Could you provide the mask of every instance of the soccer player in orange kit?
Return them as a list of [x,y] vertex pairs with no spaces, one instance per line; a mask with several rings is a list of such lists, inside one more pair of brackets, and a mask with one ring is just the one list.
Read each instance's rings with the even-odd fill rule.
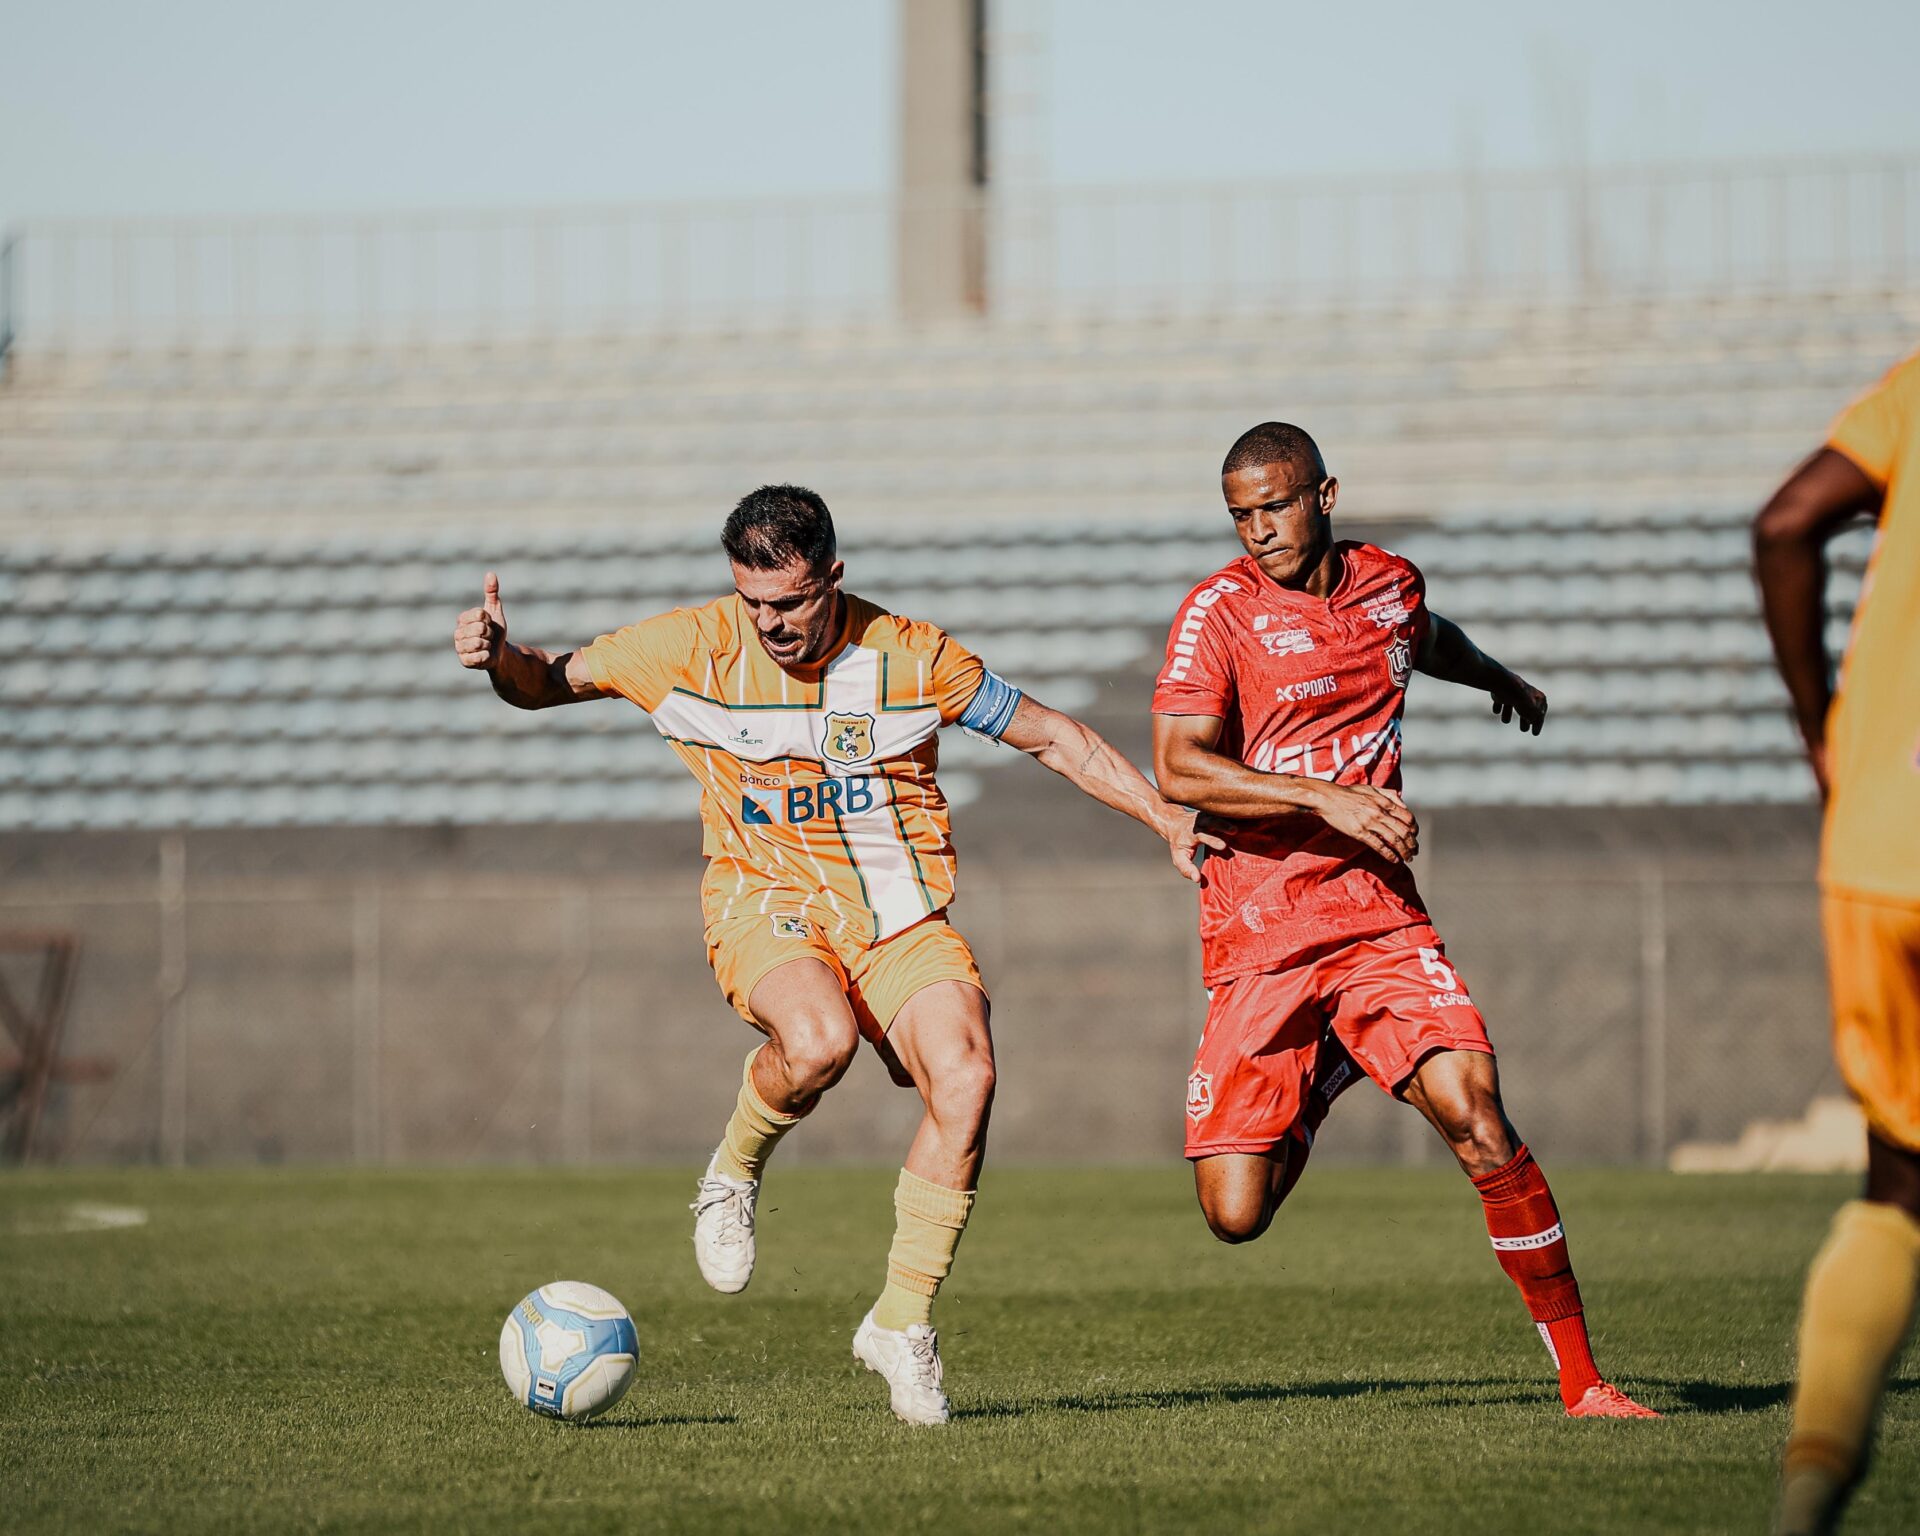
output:
[[1537,735],[1546,715],[1545,696],[1475,647],[1459,628],[1427,608],[1423,577],[1408,561],[1369,544],[1333,540],[1331,518],[1339,490],[1311,436],[1296,426],[1269,421],[1243,433],[1224,460],[1222,489],[1245,554],[1196,586],[1177,611],[1153,701],[1156,775],[1164,794],[1206,812],[1229,846],[1206,860],[1200,911],[1209,1014],[1189,1082],[1187,1148],[1202,1209],[1214,1234],[1236,1244],[1260,1237],[1297,1181],[1332,1100],[1362,1072],[1431,1121],[1479,1191],[1495,1255],[1520,1292],[1558,1369],[1562,1404],[1571,1417],[1658,1417],[1603,1380],[1594,1362],[1561,1219],[1545,1177],[1507,1119],[1485,1025],[1431,925],[1407,863],[1417,849],[1418,826],[1400,796],[1400,736],[1406,686],[1414,670],[1487,692],[1499,717]]
[[620,696],[643,708],[702,786],[705,932],[709,961],[730,1004],[768,1040],[750,1053],[734,1112],[694,1199],[696,1260],[709,1284],[726,1294],[744,1290],[754,1268],[754,1214],[761,1176],[775,1145],[847,1071],[864,1036],[919,1090],[926,1109],[895,1190],[897,1222],[884,1289],[853,1337],[854,1356],[887,1380],[894,1414],[913,1424],[946,1423],[949,1412],[931,1307],[971,1213],[996,1077],[987,998],[969,947],[945,916],[957,882],[947,805],[936,780],[938,730],[955,724],[1029,753],[1096,799],[1141,821],[1167,840],[1180,873],[1196,879],[1195,848],[1194,813],[1168,804],[1132,765],[1088,727],[1023,695],[937,627],[895,615],[844,591],[832,520],[821,497],[799,486],[765,486],[742,498],[721,533],[736,590],[706,606],[660,614],[558,655],[509,643],[497,579],[488,573],[483,605],[460,614],[453,639],[462,665],[487,672],[502,699],[527,710]]
[[[1836,1056],[1843,1076],[1866,1112],[1869,1164],[1863,1198],[1843,1205],[1808,1276],[1799,1331],[1799,1384],[1783,1466],[1778,1531],[1787,1536],[1832,1530],[1863,1471],[1882,1386],[1910,1326],[1920,1285],[1920,355],[1916,353],[1840,416],[1824,445],[1783,484],[1754,522],[1756,566],[1769,633],[1825,808],[1820,875]],[[1857,517],[1877,517],[1880,528],[1836,695],[1825,641],[1825,542]]]

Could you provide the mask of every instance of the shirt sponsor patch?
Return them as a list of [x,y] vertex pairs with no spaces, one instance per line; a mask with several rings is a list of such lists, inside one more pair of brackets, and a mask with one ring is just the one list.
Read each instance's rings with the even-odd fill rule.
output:
[[1275,696],[1277,702],[1290,703],[1328,696],[1338,691],[1338,681],[1332,673],[1320,677],[1295,683],[1276,685]]
[[1164,677],[1167,682],[1184,681],[1190,672],[1200,636],[1211,608],[1226,594],[1241,591],[1240,583],[1222,576],[1197,593],[1183,615],[1172,646],[1172,659]]
[[1311,652],[1315,647],[1313,636],[1307,629],[1296,628],[1260,635],[1260,642],[1268,655],[1273,656]]
[[741,819],[744,826],[797,825],[823,818],[856,815],[873,810],[879,802],[870,777],[852,776],[844,778],[827,778],[814,783],[789,784],[770,790],[747,787],[742,794]]

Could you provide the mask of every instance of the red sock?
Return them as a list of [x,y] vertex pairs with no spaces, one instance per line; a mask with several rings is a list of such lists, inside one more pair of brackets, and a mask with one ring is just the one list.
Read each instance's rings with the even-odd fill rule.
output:
[[1488,1230],[1501,1266],[1517,1286],[1558,1369],[1563,1403],[1570,1408],[1601,1378],[1592,1357],[1577,1281],[1574,1275],[1561,1221],[1548,1183],[1524,1145],[1505,1166],[1472,1180],[1483,1201]]

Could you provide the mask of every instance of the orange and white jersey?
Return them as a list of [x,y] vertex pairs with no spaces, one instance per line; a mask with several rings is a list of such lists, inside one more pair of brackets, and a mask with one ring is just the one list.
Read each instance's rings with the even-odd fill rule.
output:
[[1849,457],[1884,491],[1877,536],[1827,731],[1830,785],[1821,874],[1828,889],[1920,906],[1920,353],[1893,367],[1882,383],[1845,410],[1831,431],[1828,445]]
[[956,722],[998,737],[1020,698],[971,653],[933,625],[903,619],[849,593],[842,635],[824,664],[788,670],[766,654],[738,595],[656,616],[597,639],[582,651],[598,687],[642,706],[700,783],[707,871],[701,896],[707,924],[753,912],[811,920],[840,941],[875,943],[943,909],[954,897],[956,873],[948,807],[936,781],[939,728]]

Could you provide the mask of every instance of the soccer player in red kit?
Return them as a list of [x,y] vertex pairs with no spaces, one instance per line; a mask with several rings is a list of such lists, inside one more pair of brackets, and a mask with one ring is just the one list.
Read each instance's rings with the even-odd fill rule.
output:
[[1479,1192],[1496,1256],[1521,1293],[1557,1366],[1565,1410],[1575,1417],[1658,1417],[1603,1380],[1594,1363],[1562,1224],[1546,1179],[1506,1117],[1486,1027],[1431,924],[1406,861],[1417,851],[1418,825],[1400,797],[1401,720],[1412,671],[1486,691],[1499,718],[1537,734],[1546,716],[1545,696],[1476,648],[1457,626],[1428,610],[1420,571],[1388,550],[1331,536],[1338,486],[1311,437],[1296,426],[1267,422],[1242,435],[1223,463],[1223,492],[1246,555],[1197,585],[1176,614],[1153,702],[1156,776],[1164,796],[1222,819],[1227,849],[1207,860],[1200,906],[1209,1012],[1188,1088],[1186,1148],[1204,1215],[1215,1235],[1234,1244],[1259,1237],[1297,1181],[1332,1100],[1362,1072],[1431,1121]]

